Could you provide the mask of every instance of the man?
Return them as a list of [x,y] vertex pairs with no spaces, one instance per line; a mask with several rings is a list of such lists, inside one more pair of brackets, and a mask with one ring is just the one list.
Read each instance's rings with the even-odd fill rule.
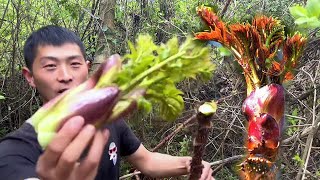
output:
[[[145,174],[155,177],[167,177],[187,174],[190,168],[190,157],[177,157],[148,151],[140,142],[123,120],[119,120],[107,126],[106,130],[98,130],[92,125],[84,125],[84,119],[78,116],[72,117],[62,127],[44,151],[41,148],[37,140],[35,131],[28,121],[18,130],[8,135],[0,141],[0,172],[1,178],[8,180],[13,179],[23,179],[34,178],[58,180],[119,179],[119,169],[120,157],[127,156],[128,161]],[[64,28],[56,26],[46,26],[33,33],[26,41],[24,49],[24,55],[27,67],[23,68],[22,73],[30,85],[37,89],[44,103],[49,101],[58,95],[71,88],[75,87],[83,82],[87,79],[88,75],[89,62],[85,60],[85,50],[83,45],[79,38],[72,32]],[[204,162],[204,169],[201,179],[213,179],[211,176],[212,171],[208,163]]]

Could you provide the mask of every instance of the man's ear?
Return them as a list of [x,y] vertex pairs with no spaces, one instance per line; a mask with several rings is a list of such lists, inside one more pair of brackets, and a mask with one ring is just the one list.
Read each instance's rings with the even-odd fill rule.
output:
[[30,86],[35,87],[34,80],[32,73],[27,67],[23,67],[22,69],[22,73],[25,78],[28,82]]
[[92,61],[86,60],[86,65],[87,63],[88,70],[91,70],[92,63],[90,62]]

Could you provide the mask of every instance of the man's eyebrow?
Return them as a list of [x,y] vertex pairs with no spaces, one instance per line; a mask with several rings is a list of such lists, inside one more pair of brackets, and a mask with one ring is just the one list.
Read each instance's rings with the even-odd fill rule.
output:
[[[59,61],[59,58],[52,56],[43,56],[45,57],[41,57],[40,60],[41,61],[48,60],[55,61],[55,62]],[[71,55],[73,56],[69,56],[65,59],[68,61],[70,61],[74,59],[80,59],[84,58],[80,55]]]
[[43,56],[45,57],[41,57],[40,60],[41,61],[47,60],[58,61],[58,58],[57,58],[53,56]]
[[82,56],[80,55],[74,55],[67,57],[67,61],[69,61],[75,59],[82,59]]

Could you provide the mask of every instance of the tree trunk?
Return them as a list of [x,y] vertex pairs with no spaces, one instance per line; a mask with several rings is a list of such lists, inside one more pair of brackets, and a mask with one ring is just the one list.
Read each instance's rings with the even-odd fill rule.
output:
[[133,13],[132,16],[133,21],[132,22],[133,32],[132,30],[132,35],[134,38],[134,40],[137,36],[137,35],[142,27],[144,21],[151,18],[149,18],[148,4],[148,0],[139,0],[140,8],[140,13]]
[[162,15],[162,17],[161,17],[164,21],[164,22],[160,24],[160,29],[159,27],[156,34],[157,38],[156,41],[159,42],[166,42],[168,38],[167,33],[165,32],[169,32],[170,28],[169,22],[171,17],[174,16],[174,0],[170,1],[164,0],[159,0],[160,7],[160,11]]
[[[108,57],[112,54],[116,53],[115,52],[115,44],[111,41],[113,38],[117,38],[115,36],[116,25],[115,27],[115,12],[116,0],[101,0],[100,3],[99,10],[100,24],[98,28],[98,36],[96,50],[96,57],[102,55]],[[95,70],[104,59],[105,58],[96,58],[92,65],[92,69]]]

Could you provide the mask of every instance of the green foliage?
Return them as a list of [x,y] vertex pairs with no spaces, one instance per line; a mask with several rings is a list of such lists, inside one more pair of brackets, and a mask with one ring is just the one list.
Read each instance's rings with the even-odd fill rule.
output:
[[237,173],[233,171],[235,170],[229,170],[229,169],[225,167],[226,168],[222,168],[220,171],[219,170],[215,176],[216,179],[227,180],[239,180],[239,177],[235,174]]
[[0,95],[0,100],[4,100],[6,98],[2,95]]
[[222,46],[217,48],[219,49],[218,50],[220,54],[220,56],[231,56],[232,54],[230,50],[229,49]]
[[303,161],[299,155],[300,154],[295,154],[293,158],[292,158],[298,165],[302,165],[305,163]]
[[235,0],[234,3],[231,3],[228,12],[232,12],[225,17],[225,21],[238,22],[251,22],[254,17],[254,16],[263,14],[263,15],[275,17],[279,18],[287,27],[289,27],[293,24],[293,20],[289,15],[288,6],[293,2],[290,0],[284,0],[280,1],[274,0],[263,1],[259,0]]
[[179,154],[177,155],[181,156],[185,156],[190,155],[190,144],[192,140],[190,139],[192,139],[191,136],[186,136],[186,134],[183,138],[183,140],[179,142],[180,148]]
[[[39,0],[27,1],[14,1],[0,0],[0,13],[3,19],[0,22],[1,33],[0,44],[0,75],[5,76],[9,76],[8,67],[13,68],[17,71],[20,71],[23,65],[23,57],[22,52],[24,43],[26,39],[31,33],[33,31],[45,25],[54,24],[66,27],[76,32],[80,35],[85,35],[84,32],[89,33],[91,29],[85,29],[88,22],[91,16],[87,9],[91,8],[92,1],[88,0],[76,1],[78,0],[48,1]],[[91,44],[89,41],[90,35],[83,39],[83,40],[87,48],[91,49]]]
[[[298,115],[298,110],[296,107],[292,112],[291,116],[292,114],[292,116],[287,118],[287,123],[288,121],[289,125],[296,126],[298,124],[299,120],[296,118],[294,117]],[[290,136],[294,134],[296,131],[297,133],[298,128],[296,127],[289,127],[287,130],[287,134]]]
[[295,22],[298,26],[299,28],[304,29],[308,29],[320,27],[320,10],[319,12],[320,6],[320,0],[308,0],[306,6],[304,7],[300,5],[296,5],[289,8],[291,15],[295,18]]
[[124,58],[125,64],[116,81],[116,82],[124,92],[130,91],[134,88],[136,89],[143,88],[147,89],[146,95],[146,99],[142,100],[140,106],[144,107],[150,110],[152,104],[158,104],[160,115],[167,120],[172,120],[177,118],[184,108],[184,104],[181,91],[176,88],[176,84],[186,78],[191,78],[195,79],[198,75],[205,79],[209,79],[215,67],[210,60],[209,49],[205,45],[198,41],[193,40],[189,36],[186,41],[180,45],[177,38],[175,37],[169,40],[166,44],[156,45],[150,35],[140,35],[135,44],[129,42],[129,46],[131,53],[126,55]]
[[8,133],[8,129],[4,127],[0,128],[0,138],[2,138],[4,136]]

